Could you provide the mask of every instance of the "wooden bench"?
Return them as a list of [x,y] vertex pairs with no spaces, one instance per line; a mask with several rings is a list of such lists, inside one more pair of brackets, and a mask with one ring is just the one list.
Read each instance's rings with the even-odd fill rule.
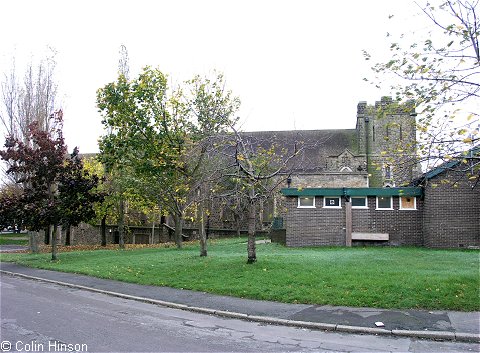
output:
[[389,234],[387,233],[374,233],[356,232],[352,232],[352,240],[365,240],[384,241],[388,241],[389,239]]

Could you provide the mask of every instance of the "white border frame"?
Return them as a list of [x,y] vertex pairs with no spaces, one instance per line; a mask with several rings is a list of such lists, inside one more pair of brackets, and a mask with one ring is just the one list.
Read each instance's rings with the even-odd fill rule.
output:
[[351,201],[354,198],[361,199],[359,198],[363,198],[365,201],[365,206],[354,206],[352,202],[352,209],[368,209],[368,197],[366,196],[351,196],[350,199]]
[[[399,210],[412,211],[418,210],[417,209],[416,196],[399,196]],[[404,198],[409,197],[414,199],[414,203],[413,208],[406,208],[402,207],[402,198],[406,197]]]
[[[341,197],[339,196],[323,196],[323,206],[324,208],[333,209],[341,209],[342,207]],[[339,200],[339,206],[334,206],[326,205],[326,200],[327,198],[331,199],[336,198]]]
[[379,208],[378,205],[379,197],[383,197],[381,196],[376,196],[376,210],[393,210],[393,197],[391,196],[386,196],[384,197],[389,197],[390,199],[390,208]]
[[[298,196],[297,199],[297,208],[316,208],[316,200],[315,202],[316,197],[314,196]],[[301,206],[300,203],[300,199],[302,198],[313,198],[313,206]]]

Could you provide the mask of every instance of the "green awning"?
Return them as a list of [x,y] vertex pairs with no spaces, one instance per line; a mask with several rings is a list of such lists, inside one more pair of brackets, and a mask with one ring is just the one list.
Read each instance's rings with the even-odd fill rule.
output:
[[423,196],[423,191],[421,187],[387,187],[385,188],[283,188],[281,191],[283,195],[288,196],[412,196]]

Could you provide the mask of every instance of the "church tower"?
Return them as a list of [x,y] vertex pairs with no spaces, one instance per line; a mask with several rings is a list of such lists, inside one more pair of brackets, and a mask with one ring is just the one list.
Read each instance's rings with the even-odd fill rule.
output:
[[418,170],[415,158],[416,152],[416,113],[412,100],[402,104],[393,101],[391,97],[383,97],[372,106],[360,101],[357,106],[357,123],[356,128],[359,153],[365,156],[369,177],[369,187],[378,187],[399,186],[412,180]]

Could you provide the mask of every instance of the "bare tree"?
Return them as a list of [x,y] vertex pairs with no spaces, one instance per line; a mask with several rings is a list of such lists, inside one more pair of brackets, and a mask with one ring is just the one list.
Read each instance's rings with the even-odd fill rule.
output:
[[305,148],[303,141],[293,140],[289,149],[281,146],[271,139],[259,139],[249,137],[247,133],[240,133],[233,127],[233,137],[232,148],[229,156],[234,162],[230,172],[225,174],[233,183],[234,187],[231,195],[226,196],[244,200],[248,205],[247,218],[248,230],[247,253],[247,263],[256,263],[256,232],[259,207],[276,192],[279,188],[296,170],[301,159],[298,158]]
[[56,108],[57,83],[55,82],[54,75],[56,65],[55,58],[55,53],[52,49],[52,54],[41,60],[38,63],[30,62],[26,68],[22,80],[20,80],[14,59],[12,62],[12,67],[9,73],[5,73],[1,84],[2,90],[3,109],[0,112],[0,119],[6,131],[6,135],[20,138],[25,141],[28,134],[28,126],[33,122],[38,122],[39,128],[45,131],[49,131],[51,116]]

